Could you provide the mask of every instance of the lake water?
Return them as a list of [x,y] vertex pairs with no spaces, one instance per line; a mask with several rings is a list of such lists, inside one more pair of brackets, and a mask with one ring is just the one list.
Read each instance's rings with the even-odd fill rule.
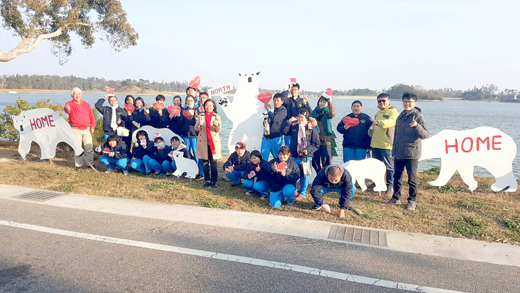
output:
[[[496,127],[512,137],[520,147],[520,128],[517,121],[520,111],[520,103],[471,102],[455,101],[441,102],[418,102],[427,123],[431,136],[444,129],[464,130],[484,126]],[[0,94],[0,112],[7,104],[13,104],[18,97],[27,100],[32,104],[41,99],[51,99],[52,103],[64,104],[71,99],[69,93],[43,93],[39,94]],[[343,99],[335,99],[337,115],[332,121],[334,128],[346,114],[351,112],[350,107],[353,100]],[[373,117],[378,110],[376,100],[361,99],[365,113]],[[222,146],[227,145],[227,135],[231,129],[232,125],[226,118],[223,111],[219,111],[223,119],[223,129],[221,134]],[[93,107],[95,103],[103,95],[98,93],[83,93],[83,99]],[[419,170],[425,170],[440,165],[440,159],[423,161],[419,162]],[[337,150],[340,157],[335,157],[333,162],[342,163],[341,150],[342,136],[338,132],[337,142],[339,146]],[[520,179],[520,159],[518,154],[513,164],[515,176]],[[155,101],[155,96],[141,96],[150,107]],[[491,176],[486,170],[476,167],[475,174],[482,176]],[[401,111],[403,104],[399,101],[393,101],[393,105]],[[309,99],[312,109],[316,106],[316,99]],[[167,104],[172,104],[172,96],[167,96]],[[229,155],[224,148],[224,155]]]

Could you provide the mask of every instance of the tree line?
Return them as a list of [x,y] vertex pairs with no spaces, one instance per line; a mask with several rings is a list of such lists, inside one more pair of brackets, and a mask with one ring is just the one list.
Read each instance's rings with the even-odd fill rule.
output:
[[[140,79],[108,80],[103,78],[91,77],[85,78],[73,76],[39,75],[5,75],[0,77],[0,89],[27,89],[50,90],[69,90],[75,87],[79,87],[83,90],[94,91],[105,91],[107,86],[112,88],[117,91],[121,92],[130,91],[134,92],[150,90],[160,92],[184,92],[188,86],[188,81],[173,81],[167,82],[163,81],[159,82],[146,79]],[[442,100],[446,97],[461,98],[464,100],[488,100],[492,99],[500,101],[506,101],[515,99],[519,93],[519,90],[511,89],[506,89],[500,92],[497,86],[492,84],[474,88],[463,91],[450,88],[436,89],[425,89],[420,86],[401,84],[397,84],[389,88],[379,91],[365,88],[365,89],[334,90],[332,95],[341,96],[375,96],[382,92],[388,93],[392,99],[400,99],[404,92],[410,92],[416,94],[420,100]],[[319,97],[323,92],[305,91],[308,95]],[[272,92],[278,92],[275,90],[261,89],[261,92],[271,91]]]

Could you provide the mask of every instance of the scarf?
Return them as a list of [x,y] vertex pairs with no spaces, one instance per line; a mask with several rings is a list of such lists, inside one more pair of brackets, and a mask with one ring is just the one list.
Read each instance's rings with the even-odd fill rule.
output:
[[212,154],[215,155],[216,153],[215,147],[211,133],[211,119],[213,115],[213,112],[206,112],[205,115],[206,129],[206,133],[208,144],[210,148]]
[[116,111],[119,106],[117,105],[113,106],[110,106],[111,110],[112,108],[112,113],[110,127],[115,131],[117,128],[118,127],[117,122],[117,111]]
[[298,139],[297,150],[300,151],[300,150],[302,151],[306,149],[307,145],[306,135],[305,132],[307,124],[304,125],[298,124]]
[[313,111],[311,115],[314,119],[315,118],[323,123],[323,128],[325,129],[319,129],[326,135],[332,135],[333,131],[331,125],[330,119],[328,119],[330,110],[329,111],[329,107],[326,107],[322,108],[316,107]]

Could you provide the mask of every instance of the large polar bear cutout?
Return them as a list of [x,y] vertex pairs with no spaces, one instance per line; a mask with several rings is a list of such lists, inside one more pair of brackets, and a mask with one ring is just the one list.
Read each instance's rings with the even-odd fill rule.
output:
[[194,179],[198,173],[199,169],[196,161],[192,159],[185,158],[183,157],[183,153],[178,151],[173,151],[173,154],[177,169],[173,174],[175,176],[179,177],[183,175],[185,172],[185,177],[187,178]]
[[64,142],[73,148],[76,156],[82,155],[83,150],[72,129],[69,123],[65,120],[57,113],[50,109],[46,108],[40,108],[27,111],[23,111],[17,116],[13,116],[13,122],[14,126],[20,133],[19,146],[18,150],[22,158],[25,160],[26,156],[30,151],[31,144],[33,141],[37,143],[41,150],[41,160],[54,158],[56,153],[56,147],[59,142]]
[[515,178],[512,168],[512,164],[517,152],[517,147],[513,139],[508,135],[498,129],[490,127],[479,127],[474,129],[460,131],[452,130],[444,130],[430,138],[423,140],[422,156],[419,160],[435,158],[441,158],[441,165],[439,177],[434,181],[428,183],[434,186],[442,186],[446,184],[456,171],[458,171],[463,181],[467,184],[470,191],[476,190],[478,183],[473,177],[473,172],[476,165],[480,166],[488,170],[497,180],[490,188],[494,191],[502,191],[513,192],[517,190],[518,184]]
[[239,74],[239,83],[232,102],[228,102],[228,105],[222,108],[226,117],[234,124],[229,134],[228,141],[228,149],[230,154],[235,151],[234,147],[237,142],[245,142],[249,151],[261,149],[261,143],[263,135],[263,113],[265,110],[263,103],[258,100],[259,88],[258,84],[260,72],[255,74]]

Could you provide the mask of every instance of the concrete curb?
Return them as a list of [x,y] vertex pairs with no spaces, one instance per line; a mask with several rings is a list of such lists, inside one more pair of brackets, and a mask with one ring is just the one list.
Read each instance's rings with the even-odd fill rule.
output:
[[[3,199],[24,201],[57,207],[70,208],[129,216],[157,219],[248,230],[272,233],[366,246],[410,253],[414,253],[495,264],[520,267],[520,247],[513,245],[439,236],[369,228],[310,220],[287,217],[199,207],[145,202],[141,201],[79,194],[66,194],[41,202],[32,201],[15,198],[16,196],[36,189],[0,184],[0,188],[3,192],[0,196]],[[329,233],[333,226],[377,231],[386,233],[386,247],[329,239]]]

